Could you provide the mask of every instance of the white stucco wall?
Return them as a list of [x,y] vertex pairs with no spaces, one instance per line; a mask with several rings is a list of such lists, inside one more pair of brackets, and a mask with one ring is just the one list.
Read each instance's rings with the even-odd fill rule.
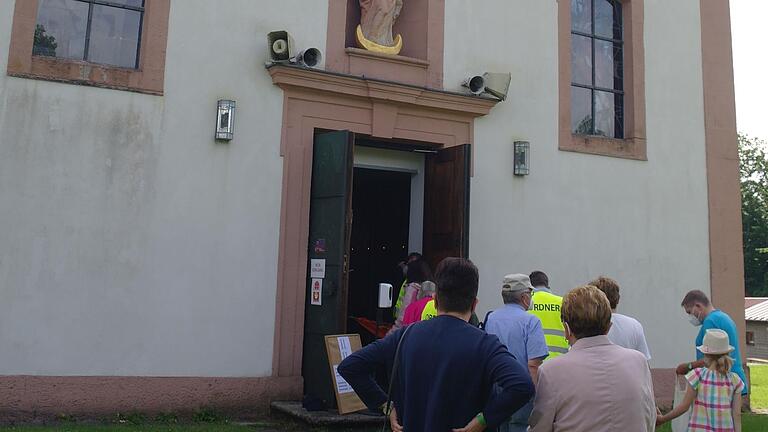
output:
[[[709,290],[708,220],[704,137],[699,0],[645,0],[645,43],[648,162],[642,162],[559,151],[557,141],[558,89],[557,2],[553,0],[483,0],[483,7],[468,7],[464,0],[446,1],[445,56],[445,88],[457,90],[465,76],[484,71],[513,73],[508,99],[476,122],[471,207],[470,255],[481,271],[480,313],[500,306],[499,281],[506,272],[547,271],[554,291],[561,294],[602,274],[617,278],[623,290],[619,310],[643,322],[653,357],[652,367],[671,367],[692,357],[695,331],[687,322],[678,304],[689,289]],[[512,175],[512,142],[521,139],[531,141],[531,174],[523,179]]]
[[[282,169],[279,147],[283,91],[273,86],[263,67],[267,31],[289,29],[299,47],[325,47],[328,1],[287,0],[254,4],[253,0],[204,1],[172,1],[164,97],[160,97],[5,76],[14,0],[0,1],[0,190],[0,374],[194,376],[259,376],[271,373]],[[498,282],[505,273],[545,270],[559,294],[604,273],[622,284],[621,310],[644,323],[656,367],[670,367],[692,356],[694,331],[677,306],[687,289],[709,290],[708,220],[698,0],[646,0],[646,83],[648,162],[642,162],[564,152],[557,150],[557,2],[553,0],[483,0],[483,7],[472,7],[466,0],[446,0],[445,53],[445,87],[457,91],[466,75],[488,71],[513,73],[508,99],[476,122],[469,253],[481,270],[481,313],[500,305]],[[235,139],[227,145],[212,140],[216,99],[237,100]],[[523,179],[512,176],[512,142],[518,138],[532,142],[532,173]]]
[[[10,77],[5,76],[14,0],[0,1],[0,228],[0,374],[192,376],[261,376],[271,374],[282,164],[279,152],[282,94],[264,70],[267,31],[289,29],[299,46],[325,46],[327,1],[287,0],[255,4],[250,0],[227,0],[225,8],[220,2],[193,0],[172,1],[163,97]],[[227,145],[212,140],[216,101],[223,97],[237,100],[235,139]]]

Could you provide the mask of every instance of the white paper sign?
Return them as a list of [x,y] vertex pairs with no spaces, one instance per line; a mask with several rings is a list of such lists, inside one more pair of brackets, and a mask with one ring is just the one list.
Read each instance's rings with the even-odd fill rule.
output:
[[318,305],[318,306],[322,305],[322,287],[323,279],[311,279],[311,305]]
[[325,273],[326,261],[325,259],[311,259],[310,266],[310,278],[319,278],[321,279],[325,277]]
[[350,393],[354,391],[350,385],[344,379],[337,371],[338,365],[333,365],[338,393],[341,394]]
[[342,360],[343,360],[352,354],[351,343],[349,337],[344,336],[342,337],[338,337],[337,340],[338,342],[340,355]]

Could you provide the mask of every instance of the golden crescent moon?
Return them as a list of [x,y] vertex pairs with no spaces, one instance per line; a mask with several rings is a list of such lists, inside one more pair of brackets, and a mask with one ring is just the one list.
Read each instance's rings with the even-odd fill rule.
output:
[[395,40],[395,46],[389,46],[381,45],[367,39],[363,34],[361,26],[359,24],[356,29],[356,38],[359,46],[367,50],[384,54],[396,55],[399,54],[402,48],[403,42],[401,35],[396,35]]

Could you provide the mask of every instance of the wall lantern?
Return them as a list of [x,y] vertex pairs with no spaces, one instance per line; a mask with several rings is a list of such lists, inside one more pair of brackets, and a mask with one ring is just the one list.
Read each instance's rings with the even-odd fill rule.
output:
[[514,141],[514,175],[521,176],[528,175],[530,170],[530,143],[526,141]]
[[217,117],[215,138],[218,140],[224,140],[228,141],[233,139],[235,107],[236,105],[235,101],[231,100],[219,100],[218,103]]

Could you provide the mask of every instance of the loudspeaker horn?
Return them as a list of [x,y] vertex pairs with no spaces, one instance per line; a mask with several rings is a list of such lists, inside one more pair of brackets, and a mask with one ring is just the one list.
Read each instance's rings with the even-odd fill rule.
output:
[[485,90],[486,85],[484,76],[478,76],[473,76],[465,80],[462,85],[468,88],[472,94],[478,95],[482,94]]
[[317,48],[308,48],[308,49],[301,51],[292,61],[302,66],[312,68],[316,66],[321,63],[322,59],[322,52]]
[[281,30],[267,33],[268,49],[268,54],[267,59],[268,63],[275,63],[288,62],[291,58],[295,57],[293,40],[288,31]]
[[511,81],[511,73],[485,73],[483,76],[485,83],[485,91],[502,101],[506,99]]

